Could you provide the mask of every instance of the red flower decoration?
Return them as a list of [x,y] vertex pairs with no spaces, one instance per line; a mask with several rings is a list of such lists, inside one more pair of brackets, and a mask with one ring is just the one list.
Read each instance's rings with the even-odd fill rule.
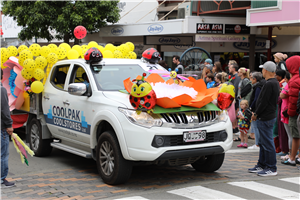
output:
[[146,76],[146,73],[143,73],[143,76]]
[[229,75],[228,78],[231,79],[231,75]]
[[231,79],[234,80],[236,78],[234,77]]

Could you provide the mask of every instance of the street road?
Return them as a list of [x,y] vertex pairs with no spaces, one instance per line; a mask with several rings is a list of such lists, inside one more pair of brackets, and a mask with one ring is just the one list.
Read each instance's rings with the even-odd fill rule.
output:
[[[13,146],[11,141],[10,146],[9,172],[8,179],[16,182],[17,186],[12,188],[5,188],[1,190],[2,199],[154,199],[245,199],[300,199],[300,193],[299,189],[300,177],[299,170],[295,167],[282,165],[278,159],[278,176],[268,177],[259,177],[255,174],[248,173],[247,169],[254,166],[258,158],[258,150],[236,149],[238,142],[234,142],[234,146],[226,155],[223,166],[215,173],[206,174],[197,172],[189,165],[177,167],[151,166],[144,166],[134,167],[131,178],[126,184],[115,186],[111,186],[104,183],[97,173],[96,165],[95,161],[77,156],[54,148],[52,154],[48,157],[29,157],[29,167],[21,163],[20,158]],[[250,145],[254,143],[254,141],[250,141]],[[21,138],[25,137],[20,133]]]

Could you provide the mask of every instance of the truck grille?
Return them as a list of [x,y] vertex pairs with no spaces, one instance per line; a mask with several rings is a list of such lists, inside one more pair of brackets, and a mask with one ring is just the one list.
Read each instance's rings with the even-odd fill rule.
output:
[[161,113],[161,118],[165,126],[171,127],[174,128],[195,128],[200,127],[206,125],[208,125],[216,120],[218,116],[218,111],[198,111],[200,112],[195,112],[175,113]]
[[[181,135],[158,135],[154,136],[153,140],[151,145],[156,148],[163,147],[177,146],[192,145],[199,144],[217,142],[221,142],[226,140],[228,136],[227,132],[224,130],[220,130],[222,131],[211,132],[207,132],[206,135],[206,139],[202,141],[188,142],[184,142],[183,139],[183,134]],[[161,138],[158,140],[156,139]]]

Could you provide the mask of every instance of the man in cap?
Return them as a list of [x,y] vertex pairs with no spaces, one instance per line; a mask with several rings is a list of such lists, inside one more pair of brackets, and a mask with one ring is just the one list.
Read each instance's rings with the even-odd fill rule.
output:
[[279,94],[279,84],[275,77],[276,66],[274,62],[268,61],[263,65],[259,67],[262,68],[262,72],[264,79],[265,77],[266,82],[262,88],[258,98],[256,102],[256,109],[252,116],[252,120],[257,121],[257,127],[259,131],[260,138],[258,142],[260,149],[258,162],[256,166],[247,170],[251,173],[256,173],[260,176],[272,176],[277,175],[276,157],[276,153],[272,135],[273,133],[273,128],[276,118],[276,107]]

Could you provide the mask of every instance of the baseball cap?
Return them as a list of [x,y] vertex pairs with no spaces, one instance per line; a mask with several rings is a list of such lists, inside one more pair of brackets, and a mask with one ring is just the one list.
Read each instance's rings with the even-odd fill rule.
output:
[[276,70],[276,64],[275,63],[271,61],[268,61],[266,62],[262,65],[259,66],[259,68],[263,68],[270,72],[275,72]]
[[208,59],[205,60],[205,62],[212,64],[212,60],[208,58]]

